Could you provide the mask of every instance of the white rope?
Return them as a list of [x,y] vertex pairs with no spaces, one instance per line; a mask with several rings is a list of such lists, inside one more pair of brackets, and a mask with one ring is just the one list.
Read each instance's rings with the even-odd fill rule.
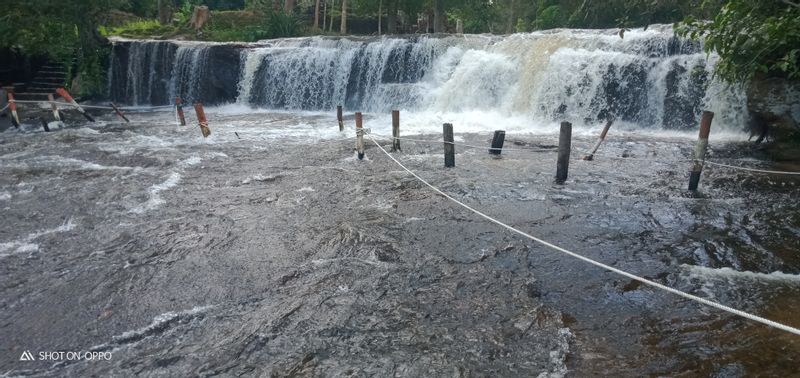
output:
[[[74,107],[75,105],[71,103],[59,101],[45,101],[23,100],[15,100],[16,103],[39,104],[53,104],[70,107]],[[173,108],[175,105],[164,105],[162,106],[132,107],[117,107],[117,109],[129,111],[143,110],[162,109]],[[114,108],[109,106],[89,105],[85,105],[79,104],[79,106],[83,108],[96,109],[114,110]]]
[[792,175],[800,175],[800,172],[779,171],[769,170],[765,170],[736,166],[719,163],[709,161],[705,161],[706,164],[708,164],[734,169],[752,172],[769,174]]
[[8,104],[4,107],[1,109],[0,108],[0,112],[2,112],[6,110],[10,105],[10,103]]
[[450,144],[457,146],[461,146],[470,148],[481,149],[495,150],[506,151],[518,151],[541,152],[555,152],[557,149],[543,149],[521,148],[498,148],[465,144],[452,142],[448,142],[443,140],[425,140],[413,139],[398,137],[393,137],[375,134],[371,134],[378,137],[386,139],[390,139],[403,140],[413,142],[425,143],[432,144],[437,144],[441,143]]
[[368,134],[369,139],[385,154],[398,165],[411,175],[434,191],[457,204],[491,222],[520,235],[528,238],[545,246],[596,266],[613,272],[626,277],[688,299],[773,327],[800,336],[800,329],[780,323],[705,299],[638,276],[583,256],[558,246],[519,230],[485,214],[463,203],[447,194],[426,181],[406,167],[391,155],[370,136]]

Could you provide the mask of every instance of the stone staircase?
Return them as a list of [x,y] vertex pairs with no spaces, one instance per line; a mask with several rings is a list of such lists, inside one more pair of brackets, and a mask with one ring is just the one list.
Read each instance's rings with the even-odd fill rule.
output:
[[33,79],[28,83],[16,88],[15,92],[15,97],[20,100],[27,100],[46,101],[48,98],[48,94],[55,94],[55,89],[64,86],[67,75],[64,65],[57,63],[47,63],[35,74]]

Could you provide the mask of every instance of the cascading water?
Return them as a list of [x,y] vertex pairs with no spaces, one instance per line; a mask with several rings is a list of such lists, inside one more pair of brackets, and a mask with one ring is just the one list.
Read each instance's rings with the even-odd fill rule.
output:
[[[204,101],[206,97],[214,92],[208,83],[214,81],[207,77],[215,72],[210,54],[213,48],[220,45],[192,43],[178,43],[167,41],[139,41],[135,42],[119,42],[115,44],[110,64],[109,97],[114,100],[136,105],[162,105],[171,103],[177,95],[188,101]],[[238,70],[238,65],[228,66],[223,64],[224,69]],[[229,99],[216,100],[212,98],[211,102],[225,102]]]
[[181,46],[177,49],[169,83],[169,98],[180,96],[190,101],[202,99],[202,85],[204,77],[208,74],[207,66],[209,49],[208,46],[201,46]]
[[[726,87],[712,77],[714,55],[708,58],[698,43],[675,39],[670,26],[627,32],[623,40],[612,30],[564,30],[503,36],[470,35],[363,38],[341,38],[319,37],[286,39],[247,45],[210,45],[241,57],[239,64],[211,64],[209,44],[182,44],[177,48],[173,42],[130,42],[124,57],[115,58],[114,70],[120,70],[124,60],[127,75],[111,74],[113,89],[119,80],[126,80],[126,91],[110,90],[113,98],[131,103],[165,104],[174,95],[215,103],[234,102],[255,107],[294,110],[330,110],[341,104],[350,109],[383,112],[396,108],[418,111],[447,112],[479,111],[521,116],[544,122],[566,119],[576,123],[595,122],[611,117],[636,127],[677,129],[695,127],[702,109],[714,110],[720,123],[729,125],[743,126],[744,95],[742,89]],[[205,80],[222,76],[232,78],[234,90],[219,91],[216,84],[204,84]]]

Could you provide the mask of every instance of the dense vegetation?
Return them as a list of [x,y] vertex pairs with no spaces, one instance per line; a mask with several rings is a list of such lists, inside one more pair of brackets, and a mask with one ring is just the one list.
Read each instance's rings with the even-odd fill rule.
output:
[[[358,34],[456,32],[459,26],[467,33],[513,33],[563,27],[574,28],[618,28],[622,31],[655,23],[677,23],[676,31],[682,36],[706,39],[706,50],[718,52],[721,57],[718,72],[723,78],[733,81],[745,80],[759,74],[798,78],[800,73],[798,66],[800,39],[800,6],[792,0],[732,0],[607,0],[601,1],[579,0],[158,0],[39,0],[17,2],[3,6],[4,13],[0,14],[0,48],[9,49],[19,54],[46,56],[76,68],[81,77],[83,94],[99,93],[104,79],[103,63],[107,61],[106,36],[121,36],[135,38],[181,38],[220,41],[251,41],[277,37],[322,34]],[[211,11],[210,21],[199,30],[189,24],[195,5],[206,4]],[[77,65],[68,64],[77,58]]]

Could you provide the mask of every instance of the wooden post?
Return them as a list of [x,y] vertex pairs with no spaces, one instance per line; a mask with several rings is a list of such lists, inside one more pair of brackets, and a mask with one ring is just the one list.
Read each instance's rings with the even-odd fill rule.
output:
[[12,117],[11,118],[12,123],[16,129],[20,127],[20,123],[17,111],[17,108],[15,100],[13,95],[10,91],[9,93],[8,91],[7,96],[9,104],[9,109],[11,112]]
[[343,110],[341,105],[338,105],[337,108],[337,118],[340,132],[344,131],[343,114]]
[[186,122],[182,105],[182,101],[180,97],[176,97],[175,103],[176,107],[176,111],[179,118],[180,124],[180,126],[186,126]]
[[127,118],[113,102],[111,102],[110,105],[114,110],[119,117],[120,117],[127,122],[125,123],[130,123],[129,119]]
[[444,123],[443,126],[444,152],[444,161],[445,167],[455,167],[455,150],[453,129],[453,125],[449,123]]
[[48,100],[50,103],[53,114],[54,119],[59,122],[62,122],[61,115],[55,102],[55,98],[54,98],[53,94],[48,94]]
[[566,180],[568,176],[568,172],[571,149],[571,135],[572,125],[568,122],[562,122],[560,127],[559,144],[556,179],[556,184],[563,184]]
[[591,152],[584,156],[583,160],[589,161],[593,161],[593,156],[599,148],[602,143],[606,137],[609,130],[614,120],[613,118],[609,118],[597,142],[591,151]]
[[392,133],[393,139],[392,148],[391,152],[401,151],[399,136],[400,138],[400,115],[399,110],[392,110]]
[[364,150],[363,133],[362,112],[356,112],[355,115],[356,127],[357,139],[356,144],[356,148],[358,155],[358,159],[361,160],[364,158],[365,154]]
[[49,126],[47,122],[43,117],[39,117],[39,119],[42,125],[45,132],[49,132],[50,131]]
[[698,140],[696,145],[693,164],[690,175],[689,190],[693,191],[697,190],[708,145],[708,136],[709,138],[711,124],[715,113],[708,111],[704,111],[702,115]]
[[202,134],[205,138],[209,136],[211,132],[208,126],[208,122],[204,113],[202,103],[198,102],[194,104],[194,106],[199,124]]
[[501,155],[502,148],[504,143],[505,135],[505,131],[501,130],[496,130],[494,134],[491,146],[488,153],[495,155]]
[[95,122],[95,120],[80,106],[64,88],[57,88],[56,91],[58,94],[74,106],[85,118],[91,122]]

